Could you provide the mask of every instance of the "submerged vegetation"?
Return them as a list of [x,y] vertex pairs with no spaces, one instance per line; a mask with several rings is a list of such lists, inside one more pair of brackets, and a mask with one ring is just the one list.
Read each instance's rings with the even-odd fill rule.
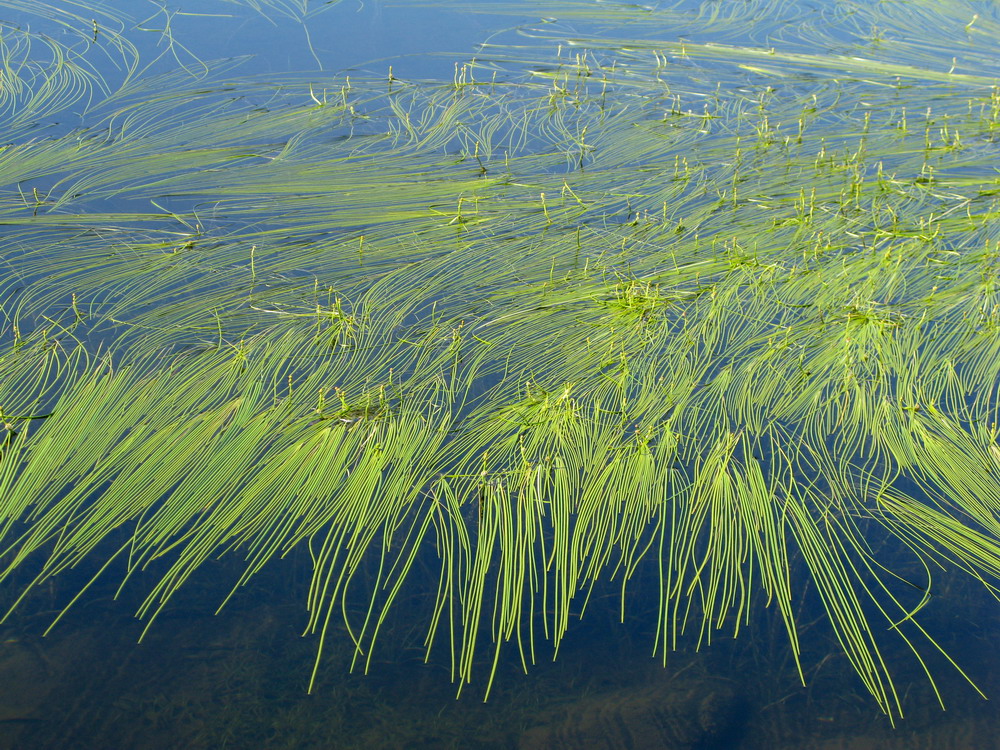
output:
[[[738,633],[766,606],[779,618],[798,662],[801,600],[815,597],[863,685],[891,718],[905,710],[885,644],[902,638],[931,681],[942,662],[960,671],[920,619],[943,571],[964,571],[995,597],[1000,573],[1000,175],[995,167],[1000,125],[1000,18],[994,4],[970,2],[836,2],[789,25],[790,4],[709,2],[667,9],[585,2],[539,3],[539,13],[563,19],[494,38],[445,81],[407,81],[404,69],[348,76],[310,72],[240,77],[239,61],[198,61],[163,25],[152,51],[131,37],[139,22],[97,5],[3,2],[40,26],[2,24],[0,187],[0,413],[6,433],[0,454],[0,578],[22,585],[10,611],[70,567],[144,589],[146,628],[204,562],[222,555],[242,561],[231,591],[296,548],[308,550],[314,574],[304,596],[318,661],[329,638],[352,638],[357,668],[367,668],[388,612],[404,596],[425,602],[425,649],[450,654],[453,681],[489,692],[502,653],[511,649],[525,666],[552,655],[597,586],[614,585],[627,618],[638,584],[659,594],[654,652],[663,659],[685,639],[706,646],[717,632]],[[256,10],[313,21],[308,4],[253,2]],[[61,604],[67,609],[89,594],[85,585]]]

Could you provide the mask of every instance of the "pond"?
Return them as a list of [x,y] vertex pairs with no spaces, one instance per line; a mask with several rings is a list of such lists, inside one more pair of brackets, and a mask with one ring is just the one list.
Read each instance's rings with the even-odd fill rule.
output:
[[1000,15],[995,3],[958,0],[665,2],[563,1],[183,0],[173,3],[0,0],[0,748],[852,748],[996,748],[1000,556]]

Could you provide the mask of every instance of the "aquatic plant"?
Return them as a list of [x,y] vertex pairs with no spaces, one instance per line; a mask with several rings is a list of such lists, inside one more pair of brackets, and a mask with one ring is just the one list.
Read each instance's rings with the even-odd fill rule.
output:
[[[236,78],[233,60],[171,70],[140,63],[123,16],[117,34],[96,33],[85,49],[25,28],[4,27],[5,72],[7,146],[3,148],[0,410],[7,434],[0,457],[0,580],[31,573],[16,606],[54,576],[75,567],[134,586],[141,570],[159,571],[138,613],[149,624],[204,561],[224,554],[241,562],[232,590],[293,549],[307,548],[313,565],[305,632],[319,635],[315,676],[325,642],[342,628],[366,669],[391,606],[406,592],[422,590],[430,600],[425,647],[447,651],[459,689],[481,675],[487,693],[508,645],[528,669],[545,640],[557,647],[597,586],[613,581],[625,616],[636,577],[655,579],[659,614],[654,648],[663,659],[687,637],[699,645],[749,626],[752,612],[772,605],[799,662],[799,600],[810,589],[864,686],[890,718],[904,711],[883,649],[902,638],[922,666],[942,648],[920,621],[940,568],[964,571],[995,596],[1000,565],[1000,300],[996,288],[999,205],[993,154],[1000,119],[993,9],[965,3],[839,4],[820,20],[851,33],[879,27],[878,40],[832,38],[811,17],[760,44],[776,15],[769,4],[702,4],[697,11],[551,2],[551,12],[581,24],[580,33],[544,24],[514,42],[493,41],[445,81],[406,81],[404,73]],[[85,101],[83,128],[32,138],[30,124]],[[54,23],[78,23],[69,3],[17,8]],[[86,62],[100,55],[126,60],[116,82]],[[916,22],[940,35],[917,48],[907,39]],[[590,27],[625,22],[632,39]],[[683,39],[648,39],[661,28],[685,29]]]

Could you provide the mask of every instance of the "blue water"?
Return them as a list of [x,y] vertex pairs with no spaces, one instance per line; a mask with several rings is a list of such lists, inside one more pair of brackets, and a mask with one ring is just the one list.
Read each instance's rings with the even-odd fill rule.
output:
[[[800,613],[807,687],[800,686],[778,617],[762,603],[737,640],[722,630],[708,647],[692,636],[665,664],[651,653],[656,630],[656,576],[640,576],[631,584],[627,620],[622,624],[614,583],[592,595],[586,617],[573,624],[556,660],[547,642],[526,675],[513,647],[500,655],[497,683],[484,704],[485,683],[468,685],[457,698],[443,642],[425,659],[425,627],[435,581],[428,576],[426,596],[414,592],[386,622],[368,674],[355,667],[349,639],[340,631],[325,653],[314,693],[305,693],[317,640],[300,637],[305,621],[302,592],[308,584],[311,561],[303,551],[275,563],[213,616],[239,566],[213,560],[185,587],[139,644],[144,624],[130,617],[143,598],[142,580],[156,581],[156,570],[146,571],[117,597],[112,582],[96,587],[47,637],[41,635],[68,598],[89,579],[90,570],[71,571],[40,592],[0,628],[0,748],[427,748],[660,747],[665,724],[677,750],[784,748],[1000,748],[998,716],[942,658],[928,657],[949,710],[942,713],[918,663],[902,642],[884,658],[898,666],[897,682],[906,695],[907,717],[894,731],[868,697],[827,629],[818,603],[805,596]],[[233,75],[277,80],[298,73],[393,75],[406,80],[451,81],[458,65],[477,55],[490,55],[490,41],[529,39],[540,29],[593,34],[606,25],[550,16],[543,3],[524,2],[523,14],[473,13],[446,6],[351,0],[309,4],[306,20],[270,6],[260,11],[231,2],[180,0],[163,9],[154,4],[124,4],[140,22],[125,31],[145,59],[159,58],[150,72],[187,67],[196,74],[202,60],[238,59]],[[924,613],[924,624],[989,697],[1000,697],[1000,663],[994,646],[1000,627],[996,602],[975,586],[945,573]],[[77,39],[87,34],[0,5],[0,21]],[[19,137],[60,133],[90,125],[86,111],[76,110]],[[797,22],[819,17],[816,5],[776,5]],[[675,39],[683,30],[642,28],[644,36]],[[0,602],[5,605],[27,580],[6,581]],[[726,43],[756,40],[754,29],[726,39]],[[488,671],[491,655],[486,647],[480,672]]]
[[319,69],[333,73],[361,71],[384,74],[392,64],[397,75],[414,79],[447,80],[453,75],[455,62],[467,60],[470,51],[496,31],[528,19],[463,12],[429,3],[425,5],[401,3],[388,4],[381,0],[310,3],[313,15],[301,20],[267,7],[260,13],[230,4],[206,2],[183,3],[184,13],[215,13],[208,23],[203,16],[178,14],[171,25],[175,33],[197,56],[205,58],[251,56],[246,69],[252,73],[273,74]]

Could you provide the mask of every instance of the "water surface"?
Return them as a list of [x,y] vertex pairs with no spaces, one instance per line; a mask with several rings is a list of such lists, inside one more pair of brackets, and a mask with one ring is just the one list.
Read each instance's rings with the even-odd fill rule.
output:
[[[183,2],[170,6],[0,2],[5,60],[0,251],[6,412],[4,566],[0,603],[13,609],[0,629],[0,748],[290,747],[994,748],[998,721],[980,694],[998,695],[997,602],[975,577],[998,583],[941,542],[934,554],[887,532],[878,512],[902,519],[911,496],[936,509],[965,494],[959,477],[920,474],[849,427],[847,399],[831,399],[824,449],[852,446],[839,469],[819,449],[796,458],[794,482],[811,502],[858,496],[842,516],[817,510],[829,550],[853,538],[856,584],[886,595],[858,605],[872,628],[873,677],[892,676],[882,712],[823,603],[806,553],[787,562],[802,676],[775,600],[762,591],[749,546],[734,554],[746,577],[691,575],[677,595],[693,615],[674,641],[663,634],[663,579],[654,516],[640,501],[598,518],[580,561],[601,553],[601,529],[619,529],[607,570],[565,593],[553,545],[559,526],[522,530],[524,563],[489,558],[481,630],[470,629],[469,590],[443,597],[442,551],[466,527],[474,537],[531,492],[502,479],[522,468],[489,463],[490,450],[524,459],[546,505],[538,527],[557,517],[560,438],[579,417],[612,445],[599,461],[665,454],[668,399],[644,395],[690,376],[696,412],[715,416],[727,435],[699,432],[675,471],[692,482],[731,432],[739,465],[777,466],[797,439],[794,397],[767,388],[797,366],[804,393],[830,339],[843,336],[842,363],[866,374],[890,416],[945,413],[978,442],[961,456],[983,458],[997,401],[989,363],[997,312],[992,254],[996,252],[997,8],[985,3],[547,3]],[[270,480],[301,457],[301,444],[319,453],[369,428],[395,457],[375,483],[407,496],[394,467],[411,460],[428,484],[370,537],[347,537],[342,549],[365,549],[333,605],[314,593],[326,525],[268,549],[280,522],[199,546],[199,532],[247,495],[264,507]],[[69,421],[58,388],[101,359],[137,374],[117,417],[110,411]],[[172,446],[170,434],[203,434],[215,457],[233,448],[207,428],[217,409],[236,424],[257,405],[274,423],[259,432],[260,450],[213,466]],[[119,497],[141,500],[144,485],[160,487],[146,511],[99,504],[126,483],[105,470],[117,447],[148,441],[169,458]],[[729,375],[752,360],[778,363],[751,391],[778,413],[772,424],[751,406],[733,416]],[[34,438],[70,428],[87,433],[64,464],[28,469]],[[413,400],[413,444],[436,424],[443,448],[411,453],[381,423]],[[49,377],[21,364],[36,339],[41,351],[66,350],[69,366]],[[969,502],[964,513],[989,557],[996,512]],[[214,376],[201,414],[160,405]],[[167,517],[174,502],[184,510],[168,538],[139,544],[147,520]],[[690,567],[708,571],[726,551],[695,533]],[[260,365],[254,339],[322,341],[320,353],[289,343]],[[872,365],[883,353],[913,364],[919,388]],[[454,525],[422,509],[448,501],[439,479],[448,477],[458,498]],[[121,429],[77,483],[71,460]],[[501,604],[500,572],[537,579]],[[320,402],[302,415],[293,402],[306,383]],[[468,435],[479,453],[448,452],[452,434]],[[33,500],[57,509],[77,500],[51,527]],[[116,385],[106,382],[73,392],[79,404]],[[210,491],[188,493],[186,463]],[[504,605],[520,612],[501,639]],[[244,389],[230,404],[211,400],[227,388]],[[232,356],[231,376],[205,358]],[[456,555],[455,580],[475,567]],[[890,599],[912,617],[878,611]],[[211,479],[238,475],[239,492]]]

